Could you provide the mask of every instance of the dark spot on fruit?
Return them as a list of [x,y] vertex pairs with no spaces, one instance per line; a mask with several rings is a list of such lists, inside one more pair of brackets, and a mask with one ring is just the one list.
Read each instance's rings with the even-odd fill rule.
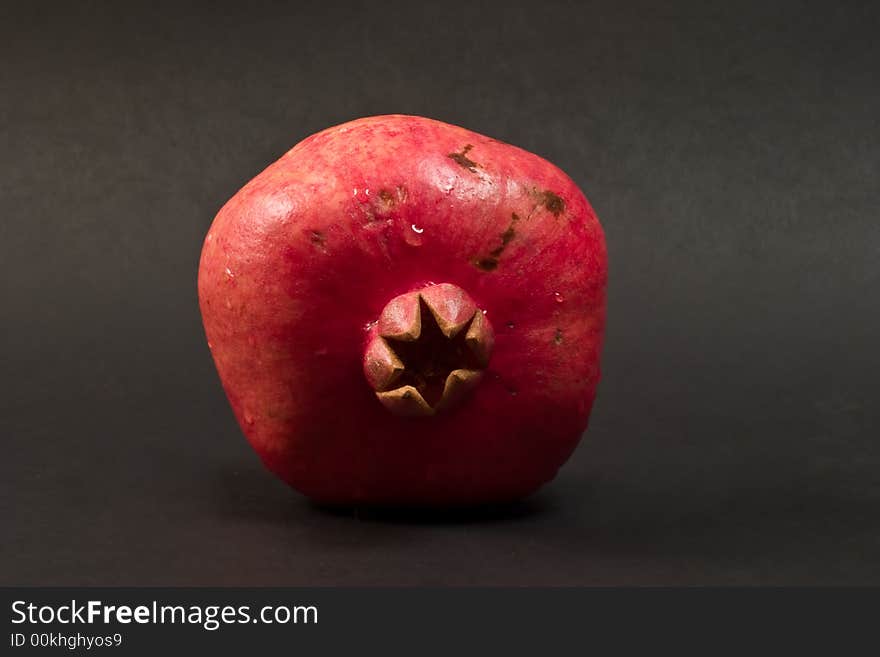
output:
[[554,337],[554,342],[557,346],[563,342],[563,333],[561,329],[557,327]]
[[326,237],[321,231],[315,230],[311,230],[309,233],[309,237],[310,241],[315,247],[322,251],[325,251]]
[[501,255],[504,249],[504,245],[502,243],[502,245],[498,247],[490,252],[490,257],[496,258]]
[[474,266],[484,271],[492,271],[496,269],[498,265],[498,259],[495,257],[485,257],[487,258],[478,259],[473,262]]
[[497,248],[490,252],[490,255],[497,257],[501,255],[506,247],[512,240],[516,234],[512,224],[501,234],[501,244]]
[[393,206],[396,201],[395,196],[391,192],[386,189],[379,190],[379,197],[385,204],[389,206]]
[[471,173],[476,173],[476,170],[479,165],[471,159],[467,157],[467,153],[472,149],[473,145],[468,144],[458,153],[451,153],[446,156],[451,159],[464,168],[468,169]]
[[475,260],[474,265],[485,271],[491,271],[498,267],[500,257],[507,246],[516,236],[516,232],[514,227],[520,218],[516,213],[512,213],[510,222],[507,228],[500,236],[500,245],[491,251],[487,257]]
[[553,215],[558,217],[565,209],[565,203],[563,199],[552,191],[544,191],[541,197],[541,201],[548,211],[550,211]]

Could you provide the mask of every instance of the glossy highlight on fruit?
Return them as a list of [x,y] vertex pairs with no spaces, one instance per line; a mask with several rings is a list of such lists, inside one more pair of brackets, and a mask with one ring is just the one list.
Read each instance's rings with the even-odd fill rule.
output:
[[300,492],[322,503],[439,506],[501,502],[525,496],[552,478],[580,441],[595,397],[605,320],[606,252],[602,229],[585,196],[561,170],[536,155],[465,129],[422,117],[391,115],[356,120],[309,136],[243,187],[219,212],[206,236],[199,269],[199,300],[208,343],[229,402],[246,437],[269,469]]

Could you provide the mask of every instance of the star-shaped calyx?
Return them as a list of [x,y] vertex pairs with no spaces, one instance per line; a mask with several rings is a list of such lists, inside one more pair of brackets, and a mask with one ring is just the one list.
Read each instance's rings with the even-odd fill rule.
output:
[[364,372],[379,401],[395,414],[410,416],[430,416],[447,408],[460,400],[475,387],[488,363],[495,335],[487,318],[463,289],[451,284],[435,284],[395,297],[385,306],[369,336],[364,356]]

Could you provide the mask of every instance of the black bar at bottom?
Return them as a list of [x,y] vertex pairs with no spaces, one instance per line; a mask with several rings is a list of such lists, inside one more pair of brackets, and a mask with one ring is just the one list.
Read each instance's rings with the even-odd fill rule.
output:
[[159,651],[238,654],[246,650],[273,648],[292,654],[337,654],[381,650],[381,654],[557,654],[561,653],[608,654],[691,648],[705,655],[729,649],[790,651],[800,644],[848,655],[877,645],[873,634],[880,589],[658,589],[650,588],[626,589],[402,589],[286,588],[282,589],[82,588],[2,588],[6,630],[0,653],[13,655],[63,649],[81,654],[155,654]]

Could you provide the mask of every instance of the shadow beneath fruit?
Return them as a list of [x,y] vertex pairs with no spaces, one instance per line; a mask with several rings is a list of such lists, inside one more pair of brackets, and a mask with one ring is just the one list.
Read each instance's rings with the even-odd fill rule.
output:
[[[566,475],[528,499],[516,503],[456,509],[329,507],[311,503],[257,466],[222,470],[217,479],[216,507],[226,531],[223,546],[232,564],[243,554],[254,555],[243,572],[246,582],[389,585],[394,584],[585,585],[706,585],[876,583],[880,565],[876,549],[880,497],[873,478],[853,476],[845,485],[820,473],[752,464],[746,472],[738,464],[671,478],[661,470],[654,476],[637,476],[627,469]],[[462,553],[485,554],[485,558],[462,558]]]
[[522,500],[500,504],[489,504],[470,507],[432,508],[406,507],[366,507],[332,506],[309,502],[310,507],[321,513],[336,517],[350,517],[360,521],[405,525],[452,525],[501,523],[522,520],[544,513],[552,506],[548,495],[538,495]]
[[516,502],[465,507],[439,508],[352,506],[339,506],[320,504],[309,500],[296,493],[265,470],[256,468],[231,468],[221,471],[218,478],[218,497],[223,515],[236,520],[287,525],[294,523],[310,525],[320,524],[321,520],[352,520],[352,524],[365,523],[400,525],[459,525],[478,524],[487,525],[520,521],[545,513],[554,508],[553,496],[543,492]]

